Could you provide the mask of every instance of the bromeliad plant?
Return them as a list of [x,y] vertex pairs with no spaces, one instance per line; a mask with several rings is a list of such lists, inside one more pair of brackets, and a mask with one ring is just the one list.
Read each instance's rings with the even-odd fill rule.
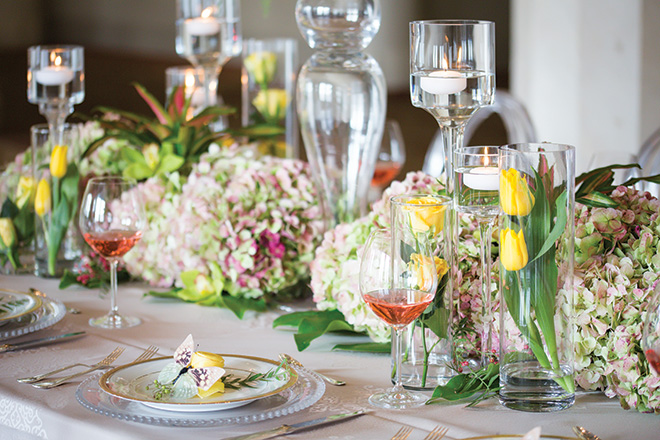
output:
[[194,117],[187,119],[190,98],[186,99],[183,86],[174,89],[170,97],[169,102],[166,108],[140,84],[133,84],[136,90],[149,106],[155,116],[155,120],[132,113],[107,107],[100,107],[96,110],[103,112],[97,119],[101,126],[105,131],[104,135],[92,142],[83,154],[85,158],[111,138],[129,143],[121,149],[120,155],[128,164],[123,171],[123,176],[139,180],[144,180],[150,177],[163,175],[176,171],[186,175],[192,163],[198,162],[200,156],[207,151],[210,145],[228,135],[214,132],[207,125],[212,121],[223,115],[232,113],[233,109],[215,106],[206,108]]

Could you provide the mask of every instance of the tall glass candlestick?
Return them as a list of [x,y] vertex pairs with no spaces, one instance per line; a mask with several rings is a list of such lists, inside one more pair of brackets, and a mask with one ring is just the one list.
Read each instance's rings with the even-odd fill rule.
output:
[[240,0],[177,0],[176,43],[176,50],[179,55],[185,58],[194,66],[204,70],[204,81],[203,94],[205,107],[214,105],[217,101],[217,80],[222,68],[229,59],[240,54],[242,49],[242,40],[240,28]]
[[499,205],[499,188],[498,147],[492,146],[470,146],[457,148],[454,155],[455,175],[455,196],[457,210],[474,216],[479,224],[480,238],[481,288],[481,313],[482,329],[480,337],[480,363],[483,368],[496,358],[493,352],[492,341],[492,324],[493,319],[492,308],[491,277],[492,258],[491,254],[492,238],[492,230],[500,210]]
[[39,112],[47,119],[52,145],[62,145],[65,119],[73,112],[73,106],[81,103],[84,99],[84,49],[80,46],[61,45],[63,46],[33,46],[28,49],[27,94],[29,102],[39,106]]
[[[453,198],[454,192],[453,150],[462,146],[464,129],[468,121],[479,108],[493,103],[495,88],[495,27],[493,22],[470,20],[429,20],[410,22],[410,90],[412,104],[429,112],[437,120],[443,135],[447,194]],[[458,216],[455,208],[449,222],[450,234],[453,239],[449,253],[451,272],[447,286],[450,292],[457,288]]]

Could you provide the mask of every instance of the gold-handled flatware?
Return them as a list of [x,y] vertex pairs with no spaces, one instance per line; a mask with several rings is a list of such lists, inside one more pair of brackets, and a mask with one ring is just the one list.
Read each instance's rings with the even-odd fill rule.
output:
[[[332,378],[321,373],[317,371],[313,372],[330,384],[336,386],[342,386],[346,384],[344,381]],[[279,356],[280,360],[299,367],[301,368],[305,368],[302,363],[293,358],[289,355],[282,352]]]
[[412,427],[408,426],[404,426],[390,439],[393,440],[405,440],[409,437],[413,430]]
[[49,389],[61,385],[69,380],[111,365],[124,351],[126,349],[122,347],[118,347],[100,362],[81,372],[53,380],[43,380],[36,382],[30,384],[34,387],[44,389]]
[[445,427],[441,426],[437,426],[423,439],[426,440],[441,440],[447,433],[449,429]]
[[574,426],[573,429],[574,432],[580,439],[585,440],[601,440],[600,437],[580,426]]

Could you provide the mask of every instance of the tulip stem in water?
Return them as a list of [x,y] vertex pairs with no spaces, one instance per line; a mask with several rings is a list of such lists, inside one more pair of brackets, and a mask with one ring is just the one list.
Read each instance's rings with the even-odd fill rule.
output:
[[492,260],[491,256],[492,236],[492,229],[496,216],[478,216],[478,220],[481,239],[480,244],[481,270],[481,290],[483,326],[481,336],[481,366],[485,367],[490,363],[492,347],[491,334],[492,317],[491,284],[491,272]]

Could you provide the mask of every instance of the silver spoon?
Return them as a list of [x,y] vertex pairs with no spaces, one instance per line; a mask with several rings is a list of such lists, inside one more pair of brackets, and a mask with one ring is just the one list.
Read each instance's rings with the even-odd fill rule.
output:
[[573,430],[576,435],[578,435],[579,438],[583,440],[601,440],[598,436],[591,432],[580,426],[573,426]]
[[[321,373],[313,371],[318,375],[324,380],[330,384],[336,386],[342,386],[346,384],[346,382],[339,380],[331,378]],[[298,367],[305,368],[301,363],[287,354],[281,353],[279,357],[281,361],[285,361]]]

